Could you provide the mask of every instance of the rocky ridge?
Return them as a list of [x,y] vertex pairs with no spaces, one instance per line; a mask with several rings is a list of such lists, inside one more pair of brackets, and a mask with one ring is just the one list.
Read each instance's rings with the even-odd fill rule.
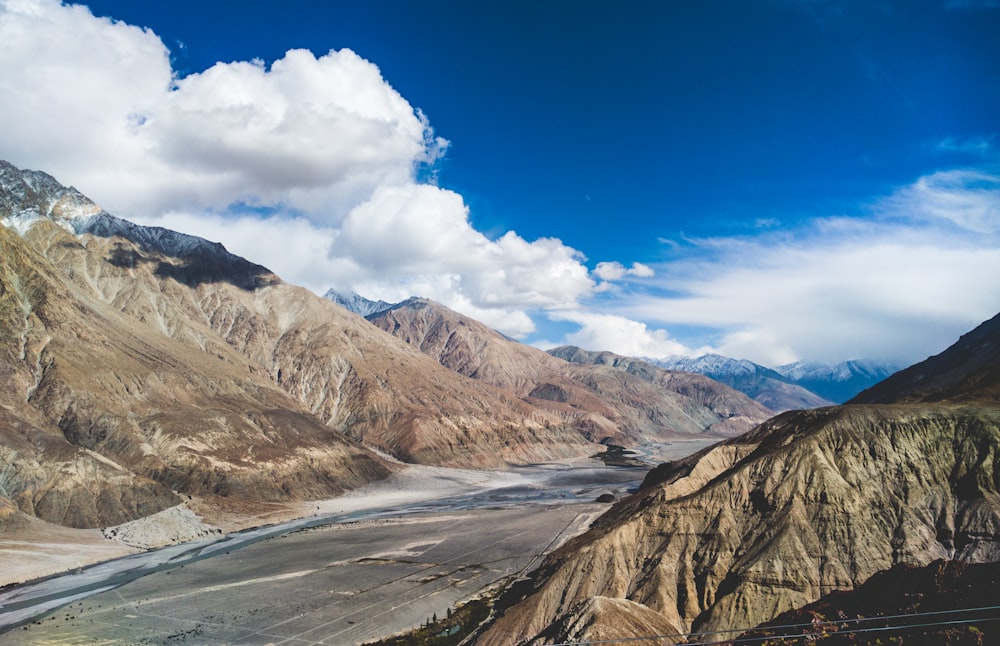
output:
[[668,371],[633,360],[633,368],[642,365],[642,369],[622,369],[622,364],[593,361],[570,361],[517,342],[474,320],[427,299],[413,298],[369,316],[368,320],[456,372],[507,391],[513,396],[556,415],[591,440],[628,446],[695,434],[728,436],[748,430],[774,413],[732,389],[700,375]]
[[[1000,408],[994,403],[990,368],[978,369],[979,350],[999,340],[992,321],[940,355],[933,367],[948,367],[945,372],[977,378],[947,379],[925,367],[918,382],[941,385],[922,394],[920,403],[912,403],[908,382],[881,391],[881,405],[853,405],[784,413],[744,435],[653,470],[638,493],[614,506],[591,530],[551,555],[529,581],[513,589],[501,605],[505,610],[477,644],[520,644],[636,637],[629,625],[641,619],[643,634],[680,634],[696,631],[722,638],[720,631],[761,623],[834,590],[854,588],[876,573],[900,563],[923,565],[940,558],[980,562],[1000,560],[1000,480],[995,473],[994,458],[1000,448]],[[960,397],[953,390],[958,383],[966,385]],[[938,403],[947,392],[949,403]]]

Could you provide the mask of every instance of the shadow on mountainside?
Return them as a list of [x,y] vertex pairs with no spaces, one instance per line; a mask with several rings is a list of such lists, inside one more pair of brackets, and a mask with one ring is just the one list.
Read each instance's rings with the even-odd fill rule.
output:
[[[229,253],[222,245],[206,243],[195,248],[188,253],[179,253],[170,260],[164,258],[164,249],[124,236],[139,248],[118,241],[106,259],[108,263],[118,268],[134,269],[147,264],[155,265],[152,274],[161,279],[171,279],[191,287],[207,283],[218,283],[227,282],[239,288],[250,291],[281,283],[280,279],[266,268]],[[94,235],[105,237],[96,231],[90,231]],[[122,236],[119,231],[111,235]]]

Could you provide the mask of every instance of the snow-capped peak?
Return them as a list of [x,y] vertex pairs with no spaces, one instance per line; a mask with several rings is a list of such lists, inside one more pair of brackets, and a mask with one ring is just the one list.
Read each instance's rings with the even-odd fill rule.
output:
[[370,300],[352,291],[346,295],[340,293],[333,289],[329,289],[324,295],[324,298],[340,305],[346,309],[359,315],[365,317],[382,312],[395,306],[382,300]]

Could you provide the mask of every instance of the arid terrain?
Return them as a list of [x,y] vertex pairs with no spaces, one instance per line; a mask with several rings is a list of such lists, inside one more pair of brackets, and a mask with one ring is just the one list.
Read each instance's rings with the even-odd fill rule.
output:
[[813,601],[831,591],[849,589],[900,563],[925,565],[939,558],[983,563],[1000,560],[1000,496],[993,457],[1000,448],[1000,411],[996,396],[1000,315],[966,335],[945,352],[901,372],[843,406],[781,414],[748,433],[652,470],[639,493],[619,503],[587,533],[554,552],[533,575],[533,583],[502,601],[503,613],[477,643],[491,644],[532,643],[631,638],[640,635],[682,635],[696,631],[705,639],[724,638],[729,630],[741,630]]
[[[609,505],[594,502],[602,493],[619,499],[646,470],[608,467],[592,463],[542,465],[504,472],[467,471],[435,467],[408,467],[387,481],[343,497],[311,504],[311,514],[287,525],[291,533],[281,533],[281,525],[178,545],[139,558],[107,564],[29,587],[0,592],[6,643],[57,643],[76,640],[107,643],[269,643],[286,638],[309,643],[358,643],[411,629],[491,589],[494,585],[533,570],[541,556],[587,528]],[[153,536],[158,528],[148,523],[146,537]]]
[[1000,449],[1000,315],[964,336],[951,349],[894,375],[843,405],[774,413],[747,395],[704,376],[661,368],[639,359],[567,346],[545,354],[430,300],[413,298],[362,317],[206,240],[118,219],[50,176],[0,164],[0,583],[19,584],[0,590],[0,627],[6,643],[357,643],[409,630],[489,591],[492,608],[472,639],[480,644],[539,644],[670,635],[722,639],[904,565],[918,567],[938,561],[1000,562],[1000,486],[993,458]]

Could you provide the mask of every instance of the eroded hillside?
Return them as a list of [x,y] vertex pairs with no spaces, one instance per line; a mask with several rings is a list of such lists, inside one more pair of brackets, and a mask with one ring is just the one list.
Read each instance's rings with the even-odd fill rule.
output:
[[[749,433],[652,471],[641,491],[612,508],[589,532],[556,551],[535,574],[532,582],[504,600],[505,612],[479,640],[483,644],[546,643],[736,629],[766,621],[782,612],[804,605],[833,590],[853,588],[878,572],[900,563],[926,564],[938,558],[975,562],[1000,560],[1000,476],[994,461],[1000,447],[1000,410],[993,402],[990,379],[961,380],[966,386],[955,403],[931,403],[944,398],[925,390],[922,403],[911,403],[908,387],[886,392],[883,405],[854,405],[782,414]],[[978,352],[967,352],[969,337],[991,346],[997,337],[988,323],[937,358],[952,373],[981,375]],[[955,382],[924,369],[922,380],[941,381],[943,392],[953,393]]]

